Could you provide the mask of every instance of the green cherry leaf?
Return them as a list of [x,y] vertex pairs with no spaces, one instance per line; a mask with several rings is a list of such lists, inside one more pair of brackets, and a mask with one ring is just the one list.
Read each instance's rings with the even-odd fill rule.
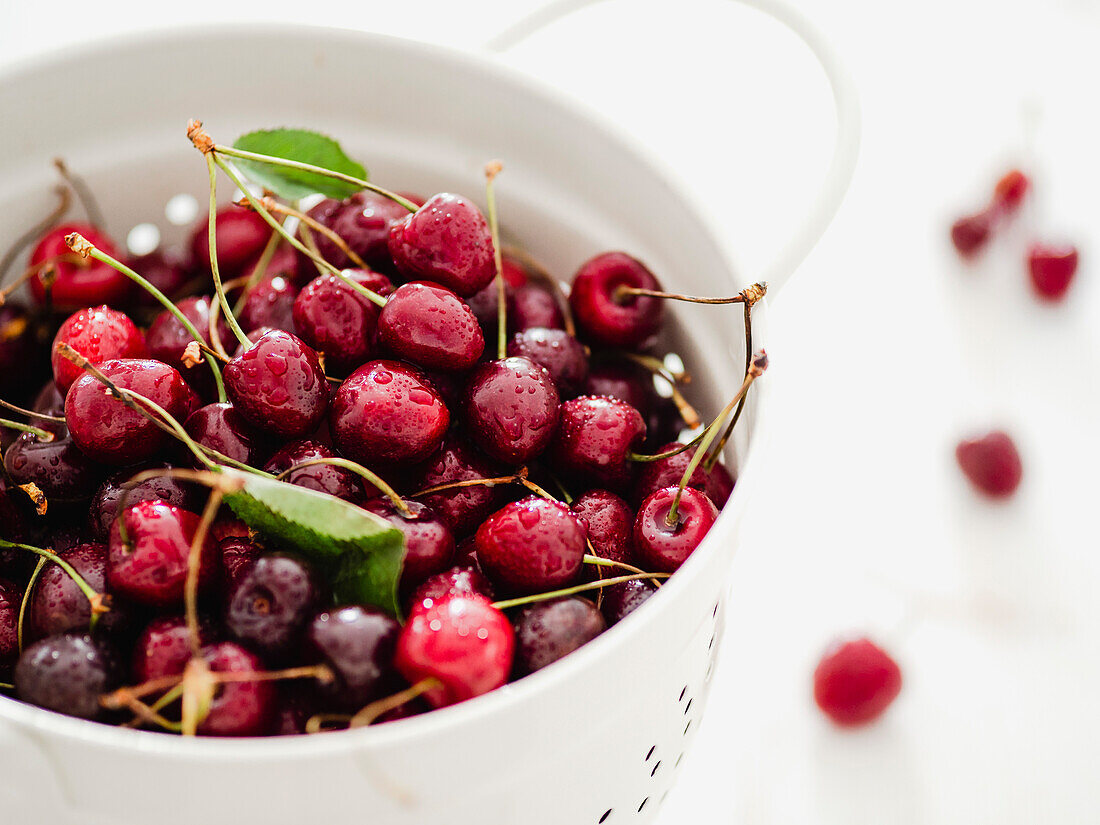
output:
[[[234,148],[252,153],[305,163],[365,180],[368,174],[364,166],[352,160],[346,155],[338,142],[328,136],[308,130],[283,128],[253,131],[243,135],[233,144]],[[233,162],[253,182],[270,190],[279,196],[292,201],[317,193],[336,199],[343,199],[360,190],[355,185],[312,172],[234,157]]]
[[397,587],[405,551],[403,534],[383,519],[359,507],[329,495],[269,478],[227,470],[224,474],[240,481],[241,488],[225,494],[225,500],[236,515],[250,527],[280,544],[295,549],[326,571],[338,602],[374,605],[396,616],[400,615],[397,597]]

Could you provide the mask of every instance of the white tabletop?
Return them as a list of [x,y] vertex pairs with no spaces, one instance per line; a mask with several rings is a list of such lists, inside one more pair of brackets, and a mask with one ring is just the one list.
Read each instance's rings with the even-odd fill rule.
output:
[[[1095,766],[1100,760],[1100,600],[1100,556],[1093,511],[1100,488],[1100,346],[1100,298],[1091,240],[1100,231],[1100,116],[1096,101],[1100,4],[1084,0],[930,0],[917,4],[862,0],[824,0],[807,6],[846,57],[861,87],[865,122],[863,153],[851,193],[831,231],[773,307],[771,346],[775,437],[736,566],[727,634],[705,723],[662,816],[662,823],[798,823],[802,825],[1083,822],[1100,820]],[[823,81],[789,38],[756,16],[715,0],[678,4],[616,0],[556,27],[509,58],[621,117],[678,166],[686,186],[715,214],[748,281],[778,245],[825,165],[832,126]],[[222,0],[220,19],[286,19],[370,29],[470,47],[537,4],[531,0],[290,3]],[[904,669],[904,692],[880,723],[856,733],[837,732],[821,718],[810,698],[810,673],[825,642],[847,630],[870,632],[891,648]],[[0,31],[0,62],[100,33],[209,18],[210,4],[56,0],[47,4],[8,3]],[[1037,198],[1019,224],[978,267],[961,267],[945,239],[951,217],[978,202],[1011,161],[1035,172]],[[960,479],[951,454],[959,434],[994,423],[1017,436],[1025,464],[1025,482],[1014,502],[995,506],[977,500]],[[1083,248],[1079,280],[1062,308],[1039,307],[1029,296],[1020,250],[1036,234],[1069,237]]]

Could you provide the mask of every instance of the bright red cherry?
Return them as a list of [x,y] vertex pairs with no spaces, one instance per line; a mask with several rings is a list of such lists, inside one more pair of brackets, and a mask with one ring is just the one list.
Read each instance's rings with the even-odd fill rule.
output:
[[46,298],[45,271],[48,266],[56,274],[50,292],[53,307],[70,310],[104,304],[115,306],[125,304],[131,292],[131,283],[128,278],[108,265],[90,258],[81,258],[73,253],[65,242],[65,237],[73,232],[78,233],[104,253],[116,258],[120,257],[112,240],[95,227],[80,223],[68,223],[57,226],[46,233],[32,252],[29,262],[31,267],[39,267],[38,272],[30,281],[30,291],[36,302],[42,304]]
[[575,581],[580,573],[586,548],[586,530],[578,517],[564,504],[538,497],[531,497],[506,505],[487,519],[476,532],[475,543],[478,562],[492,582],[506,592],[528,594],[557,589]]
[[965,259],[971,259],[975,257],[984,249],[992,234],[995,220],[994,212],[988,208],[980,212],[957,219],[951,228],[951,240],[959,254]]
[[123,313],[104,306],[79,310],[63,322],[54,339],[51,358],[55,381],[63,394],[84,373],[81,369],[58,353],[58,344],[64,342],[97,366],[110,359],[134,358],[141,359],[148,356],[144,338],[131,319]]
[[[183,616],[157,617],[147,626],[139,637],[134,649],[132,668],[135,680],[139,683],[155,679],[182,674],[192,656],[191,632]],[[205,645],[214,641],[214,633],[208,622],[200,621],[200,643]]]
[[640,566],[647,570],[673,573],[685,562],[705,537],[718,516],[718,510],[704,492],[689,487],[684,489],[681,495],[675,523],[669,526],[667,518],[678,489],[673,486],[657,490],[641,503],[635,520],[634,533],[636,551]]
[[[91,374],[84,374],[72,385],[66,396],[65,414],[73,441],[89,458],[113,465],[133,464],[153,458],[172,442],[172,438],[149,419],[126,406],[111,394],[107,387]],[[99,369],[119,388],[137,393],[155,402],[178,421],[186,420],[198,403],[198,398],[175,369],[158,361],[143,359],[113,359],[100,364]]]
[[378,318],[378,332],[380,339],[395,356],[427,369],[449,371],[463,371],[474,365],[484,352],[485,340],[480,325],[470,308],[451,290],[429,283],[414,281],[398,287],[388,299]]
[[398,270],[408,278],[428,280],[442,285],[463,297],[471,296],[486,286],[495,276],[494,249],[488,223],[480,211],[473,203],[458,195],[444,193],[433,196],[415,213],[408,215],[392,225],[388,239],[389,251]]
[[1006,173],[997,183],[994,190],[993,201],[994,207],[1006,213],[1016,212],[1030,188],[1030,180],[1024,173],[1017,169],[1013,169]]
[[[220,208],[216,215],[217,253],[219,270],[223,278],[232,278],[243,274],[261,253],[268,242],[272,231],[262,217],[251,210],[233,205]],[[191,245],[193,261],[196,267],[209,270],[210,252],[208,226],[208,220],[205,216],[196,225],[192,236]]]
[[415,684],[431,676],[441,683],[424,694],[435,707],[448,706],[488,692],[504,684],[511,670],[515,644],[514,631],[506,616],[483,597],[474,595],[449,595],[413,612],[399,636],[395,661],[397,668],[408,681]]
[[466,595],[475,594],[491,599],[494,591],[491,583],[475,564],[462,563],[440,573],[430,576],[419,585],[408,600],[406,613],[410,613],[427,600],[434,602],[446,595],[462,594]]
[[483,450],[492,457],[511,465],[523,464],[543,453],[553,437],[559,416],[558,394],[550,375],[544,368],[525,357],[510,357],[481,365],[472,375],[467,388],[464,406],[469,436]]
[[573,478],[585,479],[618,489],[629,483],[634,467],[628,456],[645,439],[646,425],[639,412],[624,401],[603,396],[583,396],[562,403],[560,407],[560,422],[551,451],[551,459],[555,467]]
[[664,309],[663,300],[655,297],[621,294],[620,287],[629,287],[661,291],[661,286],[653,274],[638,260],[622,252],[607,252],[596,256],[583,264],[575,275],[569,298],[575,321],[586,339],[603,346],[631,349],[641,348],[649,342],[661,328]]
[[1062,299],[1070,286],[1078,266],[1078,249],[1071,245],[1052,245],[1036,243],[1029,248],[1027,256],[1029,272],[1032,284],[1037,295],[1046,300],[1055,301]]
[[[379,310],[376,305],[335,276],[328,274],[317,277],[304,287],[295,299],[293,311],[294,324],[301,338],[317,351],[324,354],[327,370],[343,375],[355,369],[367,360],[372,351]],[[344,275],[384,297],[393,291],[392,283],[383,275],[365,270],[345,270]]]
[[1004,498],[1012,495],[1019,485],[1022,475],[1022,463],[1016,447],[1009,435],[1002,431],[994,431],[974,439],[960,441],[956,448],[956,458],[961,469],[975,488],[986,495],[995,498]]
[[886,652],[865,637],[835,644],[826,651],[814,672],[814,698],[820,709],[836,724],[847,727],[860,725],[873,721],[883,713],[900,693],[902,682],[901,669]]

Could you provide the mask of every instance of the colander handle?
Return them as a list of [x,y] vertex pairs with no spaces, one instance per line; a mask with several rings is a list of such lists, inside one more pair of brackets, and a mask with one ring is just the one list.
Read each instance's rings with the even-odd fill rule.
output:
[[[784,26],[802,40],[819,62],[831,87],[837,122],[834,150],[826,176],[808,211],[789,240],[755,280],[766,280],[773,294],[788,281],[820,239],[838,211],[853,176],[858,155],[861,131],[858,95],[854,84],[845,67],[825,37],[792,5],[782,0],[732,0],[767,15]],[[574,12],[599,3],[603,0],[554,0],[494,36],[483,45],[484,50],[494,53],[504,52],[556,21]]]

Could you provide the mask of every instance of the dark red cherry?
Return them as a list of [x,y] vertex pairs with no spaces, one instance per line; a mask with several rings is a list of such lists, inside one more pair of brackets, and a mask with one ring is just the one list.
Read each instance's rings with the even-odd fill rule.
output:
[[418,501],[409,499],[404,501],[411,514],[407,516],[400,512],[388,497],[379,497],[366,502],[362,508],[383,518],[403,533],[406,549],[399,587],[406,592],[417,586],[430,576],[446,570],[453,562],[455,551],[455,538],[448,524],[428,506]]
[[54,339],[51,360],[55,381],[62,394],[83,374],[82,370],[58,352],[58,345],[64,342],[97,366],[108,360],[117,359],[145,359],[148,355],[144,338],[131,319],[123,313],[102,305],[98,307],[81,309],[63,322]]
[[836,724],[847,727],[860,725],[873,721],[883,713],[900,693],[902,682],[901,670],[888,653],[865,637],[834,644],[826,652],[814,672],[814,698],[820,709]]
[[[72,386],[66,395],[65,414],[73,441],[90,458],[111,465],[125,465],[149,460],[160,454],[173,439],[148,418],[124,405],[94,376],[85,373]],[[113,359],[99,365],[99,370],[121,389],[133,391],[155,402],[177,421],[184,421],[198,405],[198,399],[177,370],[161,362],[149,359]]]
[[609,626],[616,624],[639,607],[656,592],[655,586],[649,581],[641,579],[635,579],[608,586],[603,589],[603,603],[601,608]]
[[[186,265],[176,256],[158,249],[130,260],[129,265],[168,298],[173,299],[179,295],[188,282],[189,276]],[[158,300],[153,294],[143,289],[134,288],[132,298],[134,304],[143,307],[160,307]]]
[[102,477],[100,466],[88,457],[67,437],[59,437],[49,442],[43,441],[31,433],[23,433],[4,453],[4,466],[11,479],[18,485],[35,483],[51,504],[67,504],[86,501],[92,497]]
[[647,296],[623,295],[618,292],[620,287],[632,287],[660,291],[662,287],[652,273],[638,260],[622,252],[607,252],[596,256],[582,265],[575,276],[569,298],[574,318],[583,337],[596,344],[610,347],[636,349],[643,347],[660,331],[664,312],[663,300]]
[[977,256],[986,246],[992,234],[995,221],[994,211],[988,208],[980,212],[960,218],[954,222],[950,230],[951,240],[959,254],[965,259],[971,259]]
[[[466,442],[450,434],[446,439],[441,448],[421,470],[413,487],[418,490],[461,481],[498,477],[504,474],[505,468],[481,454]],[[448,521],[457,537],[466,537],[491,513],[500,506],[506,493],[501,486],[474,485],[442,491],[417,498]]]
[[477,319],[467,305],[451,290],[429,283],[414,281],[398,287],[388,299],[378,318],[378,337],[395,356],[427,369],[450,371],[464,371],[477,362],[485,348],[485,340]]
[[992,498],[1006,498],[1015,492],[1022,478],[1022,462],[1018,451],[1011,437],[1003,431],[992,431],[980,437],[959,442],[956,448],[956,459],[961,469],[975,489]]
[[111,526],[119,513],[119,507],[125,493],[125,503],[129,505],[144,501],[160,500],[189,511],[199,505],[199,488],[194,484],[167,476],[150,478],[128,489],[124,485],[142,469],[168,469],[168,464],[136,468],[132,467],[122,470],[108,477],[99,487],[89,508],[89,527],[91,534],[97,541],[107,542]]
[[[220,273],[224,279],[230,279],[244,273],[261,253],[268,242],[272,231],[261,216],[248,209],[234,205],[229,205],[219,209],[216,215],[217,255]],[[192,258],[196,267],[209,271],[210,255],[208,219],[204,217],[196,224],[191,241]]]
[[[198,727],[198,734],[209,736],[256,736],[267,733],[276,715],[277,693],[273,682],[262,680],[223,682],[218,686],[208,712]],[[223,642],[203,648],[202,655],[212,673],[254,673],[263,671],[263,664],[257,656],[235,643]]]
[[[388,244],[388,237],[392,226],[410,214],[404,206],[384,196],[365,191],[356,193],[343,201],[325,199],[310,210],[309,216],[333,230],[367,265],[387,268],[392,265]],[[339,269],[355,265],[340,248],[321,233],[313,232],[313,238],[322,257]]]
[[639,411],[644,417],[648,415],[654,405],[654,393],[652,376],[634,363],[614,361],[607,361],[592,365],[584,384],[584,394],[596,396],[608,396],[625,402]]
[[606,629],[607,624],[599,609],[589,600],[574,596],[540,602],[523,607],[514,620],[516,640],[514,671],[520,676],[535,672],[560,659],[592,640]]
[[[58,389],[55,382],[50,379],[39,391],[31,407],[35,412],[50,416],[63,417],[65,396]],[[65,423],[52,421],[45,418],[32,418],[28,423],[51,432],[60,437],[67,435],[68,429]]]
[[680,499],[675,523],[670,526],[666,520],[679,488],[672,486],[656,490],[641,503],[635,520],[634,535],[637,558],[641,567],[652,571],[673,573],[683,564],[704,538],[717,518],[718,510],[704,492],[689,487],[684,489]]
[[492,599],[494,590],[491,583],[484,575],[476,564],[462,563],[447,570],[428,577],[416,589],[407,601],[407,613],[411,613],[416,607],[423,605],[425,601],[435,601],[446,595],[459,594],[476,594]]
[[84,719],[99,719],[106,713],[99,702],[100,696],[114,689],[119,681],[120,671],[114,653],[106,642],[86,634],[68,633],[37,641],[24,650],[15,668],[14,679],[16,694],[23,701],[60,713]]
[[553,437],[558,421],[558,394],[550,375],[545,369],[526,357],[510,357],[484,364],[474,371],[468,383],[464,406],[468,433],[472,440],[489,455],[508,464],[523,464],[543,453]]
[[1029,249],[1027,255],[1029,273],[1033,287],[1037,295],[1045,300],[1056,301],[1063,298],[1073,279],[1078,266],[1078,249],[1071,245],[1054,245],[1035,243]]
[[564,329],[564,318],[557,299],[549,290],[534,284],[527,284],[516,288],[512,291],[510,313],[508,318],[511,329],[521,331],[536,327],[541,328]]
[[[658,489],[669,486],[678,486],[695,452],[695,448],[689,448],[669,457],[641,463],[633,490],[633,501],[639,503]],[[723,508],[733,489],[733,481],[725,467],[718,461],[708,473],[700,462],[690,477],[687,486],[703,491],[719,509]],[[664,453],[684,446],[678,442],[669,442],[657,448],[655,454]]]
[[23,597],[23,588],[10,580],[0,578],[0,674],[4,674],[6,679],[10,674],[10,668],[19,654],[18,631],[18,619]]
[[506,505],[487,519],[477,530],[475,541],[478,562],[491,581],[506,593],[528,594],[557,589],[573,582],[578,578],[586,549],[586,531],[580,520],[562,503],[537,497],[531,497]]
[[[136,642],[131,666],[134,679],[138,683],[182,674],[192,656],[191,633],[184,616],[157,617],[144,629]],[[214,641],[215,634],[209,622],[199,621],[200,645],[207,645]]]
[[251,465],[260,464],[267,451],[261,436],[255,432],[230,403],[214,403],[199,408],[188,417],[184,426],[191,438],[201,445],[212,449],[236,461]]
[[416,369],[396,361],[379,360],[369,362],[358,369],[341,384],[333,400],[330,424],[335,443],[345,455],[365,465],[393,465],[424,460],[438,448],[450,422],[449,411],[430,381]]
[[[362,478],[349,470],[330,465],[317,464],[295,470],[283,480],[290,483],[357,503],[363,500],[364,494],[364,484]],[[317,441],[306,440],[289,443],[275,453],[263,468],[266,472],[279,476],[299,464],[313,460],[336,457],[332,450]]]
[[303,559],[281,554],[271,554],[256,559],[234,584],[228,599],[224,623],[234,638],[252,650],[259,652],[269,661],[285,660],[298,646],[306,626],[323,598],[322,585],[317,573]]
[[41,379],[36,370],[30,368],[38,363],[40,349],[36,341],[36,332],[32,317],[25,307],[15,302],[0,304],[0,396],[10,400],[13,396],[18,396],[35,385],[31,382]]
[[296,330],[293,315],[293,308],[299,291],[290,279],[278,274],[268,274],[249,290],[243,307],[237,318],[243,330],[250,331],[264,326],[285,331],[294,334]]
[[604,396],[582,396],[561,404],[559,426],[550,452],[552,465],[571,478],[620,489],[628,483],[634,470],[633,462],[628,460],[628,454],[641,445],[645,438],[646,426],[639,412],[625,402]]
[[[483,289],[464,299],[477,320],[487,340],[495,340],[498,332],[499,301],[497,285],[495,279]],[[512,288],[506,285],[505,292],[505,304],[506,320],[509,326],[512,326],[514,307],[512,293]]]
[[432,676],[441,683],[424,694],[435,707],[448,706],[488,692],[504,684],[511,670],[515,643],[513,628],[506,616],[483,597],[474,595],[449,595],[413,612],[399,636],[395,660],[397,668],[407,681],[414,684]]
[[[68,573],[57,564],[48,563],[43,569],[32,593],[28,608],[27,625],[31,638],[41,638],[72,630],[88,631],[91,614],[91,607],[88,599]],[[81,544],[59,553],[94,590],[101,593],[106,590],[107,546],[102,544]],[[120,624],[123,618],[120,607],[112,606],[111,610],[101,616],[100,626],[109,629]]]
[[494,249],[488,223],[478,208],[471,202],[460,196],[444,193],[433,196],[416,212],[392,224],[388,238],[389,251],[398,270],[409,279],[423,279],[440,284],[462,297],[471,296],[486,286],[495,276]]
[[103,305],[124,306],[131,293],[131,280],[108,265],[90,258],[81,258],[70,250],[65,241],[66,235],[77,232],[101,251],[117,259],[120,255],[113,241],[98,229],[84,223],[65,223],[52,229],[44,235],[30,255],[30,267],[38,267],[38,272],[30,281],[30,291],[36,302],[42,304],[46,298],[45,271],[48,266],[56,274],[50,292],[51,302],[55,308],[73,311],[82,307]]
[[[112,527],[110,536],[107,580],[110,591],[140,604],[163,607],[182,606],[188,570],[190,548],[200,521],[199,515],[159,501],[147,501],[128,506]],[[216,579],[218,555],[213,537],[208,534],[200,552],[200,590],[206,590]],[[121,529],[123,523],[126,534],[124,539]]]
[[284,331],[274,330],[264,335],[248,350],[232,359],[224,368],[225,388],[238,413],[256,429],[284,438],[300,438],[315,432],[328,410],[329,394],[328,384],[315,352],[297,337]]
[[561,397],[568,398],[579,393],[588,374],[589,362],[585,347],[576,339],[563,330],[532,327],[515,334],[508,345],[508,355],[527,358],[548,370]]
[[231,535],[219,540],[218,545],[221,558],[221,564],[225,583],[231,587],[237,584],[249,567],[262,555],[261,548],[245,537]]
[[370,702],[396,690],[399,682],[394,665],[396,646],[401,627],[397,621],[376,608],[353,605],[322,612],[314,617],[307,630],[307,644],[314,654],[332,669],[336,677],[333,683],[318,686],[322,695],[342,709],[353,713]]
[[[295,299],[293,311],[294,323],[302,339],[317,351],[324,354],[327,370],[345,375],[365,362],[372,351],[379,310],[376,305],[334,275],[322,275],[305,286]],[[389,279],[378,273],[360,270],[346,270],[344,274],[361,285],[383,296],[390,294],[393,290]]]
[[1023,172],[1017,169],[1012,169],[1003,176],[995,186],[993,197],[993,206],[999,210],[1009,214],[1018,210],[1030,188],[1030,180]]
[[[633,533],[635,514],[625,500],[610,491],[595,489],[586,492],[573,501],[571,508],[586,529],[587,537],[596,556],[613,561],[633,564],[635,556]],[[619,575],[624,571],[620,569],[604,567],[594,571],[596,577],[609,578]]]
[[[193,337],[171,312],[164,310],[157,315],[147,333],[146,340],[150,356],[175,367],[181,363],[186,347],[193,341]],[[210,345],[209,331],[211,308],[211,299],[206,296],[192,296],[179,301],[176,305],[180,312],[191,322],[202,337],[205,344]],[[223,318],[219,318],[218,332],[223,345],[230,346],[231,336]]]

